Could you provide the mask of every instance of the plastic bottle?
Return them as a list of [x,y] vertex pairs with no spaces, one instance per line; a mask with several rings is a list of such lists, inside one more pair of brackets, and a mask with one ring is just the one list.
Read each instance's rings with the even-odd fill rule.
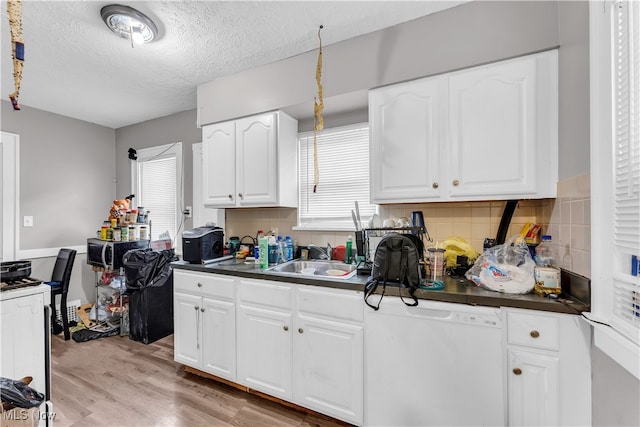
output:
[[277,263],[286,262],[287,260],[287,254],[286,243],[282,236],[278,234],[276,243],[277,247]]
[[277,248],[276,239],[274,235],[272,235],[268,237],[267,258],[269,264],[276,264],[278,260]]
[[254,250],[254,253],[255,263],[259,263],[260,257],[260,253],[259,244],[260,238],[264,238],[264,234],[263,230],[259,229],[256,235]]
[[352,241],[352,237],[353,236],[349,235],[346,241],[345,259],[345,263],[347,264],[351,264]]
[[287,235],[286,234],[285,242],[287,251],[286,258],[288,261],[293,260],[294,246],[291,236]]
[[259,267],[262,269],[268,269],[268,239],[262,232],[260,229],[258,238],[259,256]]
[[560,270],[558,267],[558,260],[554,249],[551,243],[553,238],[549,235],[543,235],[541,243],[535,248],[535,261],[536,265],[534,269],[535,287],[535,292],[539,294],[561,294],[561,285]]

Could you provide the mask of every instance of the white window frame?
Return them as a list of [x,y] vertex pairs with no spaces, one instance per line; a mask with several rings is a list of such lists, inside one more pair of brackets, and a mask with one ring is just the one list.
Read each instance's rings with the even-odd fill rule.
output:
[[[131,171],[132,193],[137,196],[140,192],[138,173],[138,163],[144,161],[161,158],[175,157],[176,161],[176,217],[178,222],[176,225],[176,235],[171,237],[173,241],[174,249],[177,254],[181,254],[182,245],[181,242],[181,231],[184,226],[184,190],[182,141],[159,146],[141,149],[137,149],[137,160],[131,162]],[[153,228],[153,210],[150,215]],[[136,199],[134,197],[134,204]]]
[[613,33],[617,2],[590,2],[590,62],[591,154],[591,208],[592,236],[591,240],[592,288],[592,311],[584,315],[591,320],[594,327],[594,344],[637,378],[640,379],[640,328],[636,338],[633,333],[617,327],[614,312],[614,299],[615,293],[614,276],[623,273],[624,268],[616,254],[614,235],[614,168],[615,160],[614,89],[615,85],[614,76]]
[[[294,230],[305,231],[354,231],[355,226],[352,219],[348,216],[351,214],[346,215],[344,220],[340,221],[328,221],[306,222],[301,222],[301,182],[298,191],[298,209],[297,226],[293,227]],[[331,128],[327,128],[319,133],[318,136],[323,132],[347,131],[351,129],[356,129],[365,127],[370,128],[368,121],[359,123]],[[313,131],[299,133],[297,139],[298,146],[302,138],[308,138],[313,136]],[[320,171],[320,187],[322,187],[322,164],[319,165]],[[363,214],[362,222],[366,224],[366,220],[372,215]],[[303,169],[298,164],[298,175]],[[375,213],[378,213],[379,208],[376,204]],[[370,179],[370,175],[367,171],[366,179]],[[301,160],[298,152],[297,163]],[[355,202],[351,209],[355,210]],[[371,150],[367,150],[368,156]],[[300,181],[300,174],[298,178]]]
[[0,147],[2,151],[2,191],[2,208],[3,212],[2,219],[2,250],[0,253],[2,261],[12,261],[18,258],[19,248],[19,229],[18,225],[19,213],[19,178],[20,174],[19,165],[19,154],[20,136],[15,134],[2,131]]

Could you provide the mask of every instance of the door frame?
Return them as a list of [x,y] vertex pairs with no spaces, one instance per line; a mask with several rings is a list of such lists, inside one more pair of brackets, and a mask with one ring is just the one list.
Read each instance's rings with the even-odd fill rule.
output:
[[17,253],[17,249],[19,245],[19,230],[18,226],[19,210],[19,144],[20,136],[16,134],[0,131],[2,155],[2,207],[3,211],[2,220],[2,260],[14,260]]

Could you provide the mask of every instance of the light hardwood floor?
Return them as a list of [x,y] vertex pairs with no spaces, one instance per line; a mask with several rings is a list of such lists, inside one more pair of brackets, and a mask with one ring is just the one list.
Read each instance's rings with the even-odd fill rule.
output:
[[220,383],[185,372],[180,364],[173,361],[173,335],[148,345],[133,341],[126,337],[108,337],[81,343],[64,340],[62,335],[52,336],[52,397],[55,415],[54,426],[306,426],[320,426],[324,427],[341,426],[345,424],[316,415],[298,411]]

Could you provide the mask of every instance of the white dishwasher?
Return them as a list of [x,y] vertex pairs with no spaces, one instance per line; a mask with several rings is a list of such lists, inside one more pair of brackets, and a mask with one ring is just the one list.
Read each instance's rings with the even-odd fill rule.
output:
[[502,322],[500,309],[423,300],[415,307],[407,307],[399,298],[385,296],[378,311],[367,309],[365,313],[365,425],[378,426],[401,426],[456,425],[461,426],[504,425],[506,421],[505,396],[505,379],[503,375]]

